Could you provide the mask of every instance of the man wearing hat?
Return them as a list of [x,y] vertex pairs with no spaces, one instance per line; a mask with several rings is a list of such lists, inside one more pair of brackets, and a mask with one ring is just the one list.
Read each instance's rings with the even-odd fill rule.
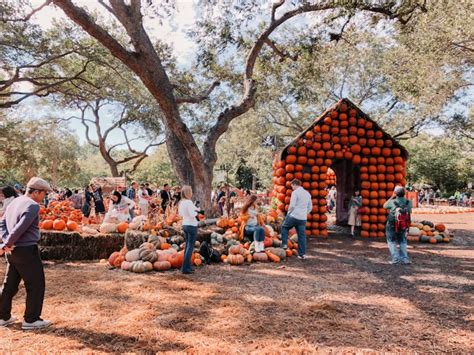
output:
[[40,203],[51,190],[50,186],[44,179],[34,177],[27,183],[26,194],[15,199],[8,207],[4,216],[0,221],[0,255],[6,254],[7,263],[6,274],[0,294],[0,326],[7,326],[17,321],[11,314],[12,300],[17,292],[21,280],[23,279],[26,290],[26,307],[22,329],[36,329],[48,327],[52,322],[40,319],[45,291],[45,280],[42,262],[37,244],[40,238],[39,227],[39,217]]
[[412,209],[412,201],[405,198],[405,188],[401,186],[396,186],[394,190],[394,194],[387,200],[383,206],[389,212],[386,225],[386,235],[388,247],[392,258],[391,263],[394,264],[410,264],[410,262],[407,251],[407,235],[410,224],[410,217]]

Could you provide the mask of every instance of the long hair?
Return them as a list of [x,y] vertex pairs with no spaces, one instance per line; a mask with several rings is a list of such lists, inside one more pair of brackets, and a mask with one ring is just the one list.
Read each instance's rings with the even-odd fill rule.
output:
[[121,201],[122,197],[121,193],[115,190],[113,193],[113,195],[117,197],[119,199],[116,202],[112,200],[111,200],[113,204],[119,204]]
[[14,197],[14,198],[18,197],[18,195],[16,191],[15,191],[13,187],[9,186],[6,186],[2,188],[2,192],[5,198]]
[[249,208],[254,204],[257,199],[257,196],[255,195],[251,195],[246,202],[241,210],[243,214],[245,214],[247,213]]

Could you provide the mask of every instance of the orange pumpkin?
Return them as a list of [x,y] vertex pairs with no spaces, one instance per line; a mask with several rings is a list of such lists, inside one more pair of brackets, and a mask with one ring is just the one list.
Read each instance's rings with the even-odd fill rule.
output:
[[123,222],[118,224],[116,229],[118,233],[125,233],[128,228],[128,226],[129,226],[127,222]]
[[66,225],[67,229],[70,231],[77,231],[78,229],[78,225],[75,221],[69,220]]
[[65,221],[61,219],[55,219],[53,223],[53,229],[56,230],[61,231],[65,229],[66,225]]
[[46,230],[50,230],[53,229],[53,220],[44,220],[41,225],[41,228]]
[[179,268],[182,266],[184,259],[184,254],[183,252],[179,252],[174,254],[173,254],[168,257],[168,261],[170,262],[172,268]]

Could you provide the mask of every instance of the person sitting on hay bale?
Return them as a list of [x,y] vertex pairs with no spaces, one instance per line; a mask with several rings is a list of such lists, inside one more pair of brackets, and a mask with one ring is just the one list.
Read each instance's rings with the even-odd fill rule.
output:
[[242,208],[240,217],[242,222],[240,228],[239,239],[243,239],[248,236],[254,241],[256,253],[264,251],[264,246],[265,230],[263,226],[264,224],[264,216],[257,213],[257,203],[258,197],[255,195],[251,195],[246,202]]

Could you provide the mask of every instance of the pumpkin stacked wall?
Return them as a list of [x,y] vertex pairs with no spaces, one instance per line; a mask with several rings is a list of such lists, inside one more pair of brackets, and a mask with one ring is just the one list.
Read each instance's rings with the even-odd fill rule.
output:
[[[362,216],[361,237],[384,237],[387,213],[383,206],[386,200],[391,196],[396,185],[406,186],[406,162],[408,154],[405,149],[351,102],[347,99],[343,99],[330,108],[281,152],[279,159],[274,161],[273,170],[274,194],[279,202],[278,208],[282,211],[288,211],[292,191],[290,182],[295,178],[301,180],[304,188],[310,192],[313,206],[308,218],[306,234],[310,236],[327,236],[327,185],[336,183],[336,178],[330,166],[341,160],[349,160],[352,166],[358,168],[360,185],[356,187],[360,190],[365,212]],[[353,174],[353,171],[345,171],[345,174]]]

